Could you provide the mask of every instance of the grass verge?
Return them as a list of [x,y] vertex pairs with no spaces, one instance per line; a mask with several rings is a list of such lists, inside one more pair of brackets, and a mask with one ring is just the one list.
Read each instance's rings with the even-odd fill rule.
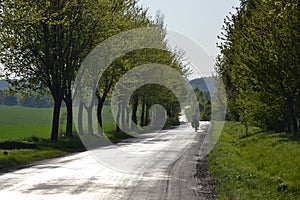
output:
[[276,133],[263,131],[255,127],[250,127],[249,136],[245,138],[243,127],[240,123],[226,122],[223,131],[217,144],[214,149],[209,155],[209,162],[210,168],[216,182],[217,191],[220,199],[274,199],[290,200],[300,199],[300,140],[285,133]]
[[[22,140],[14,141],[13,146],[11,141],[1,141],[0,144],[2,146],[11,146],[5,149],[0,150],[0,170],[4,170],[10,168],[27,164],[35,161],[62,156],[68,154],[68,153],[84,151],[85,149],[81,142],[79,138],[76,137],[72,139],[64,138],[55,143],[53,143],[46,139],[42,139],[34,138],[34,141],[30,138]],[[24,144],[30,144],[32,145],[24,149]],[[18,146],[22,148],[13,148]]]

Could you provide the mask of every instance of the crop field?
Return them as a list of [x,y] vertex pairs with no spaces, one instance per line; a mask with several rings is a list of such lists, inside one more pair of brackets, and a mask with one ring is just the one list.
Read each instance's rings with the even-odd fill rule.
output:
[[[41,138],[49,138],[51,133],[52,113],[52,108],[33,108],[17,106],[6,106],[0,105],[0,140],[10,140],[26,138],[34,136]],[[111,114],[110,107],[107,106],[103,108],[103,116],[107,116],[103,120],[104,131],[112,131],[115,127],[112,115]],[[61,112],[60,127],[60,132],[63,132],[65,128],[65,117],[66,109],[62,108]]]
[[30,137],[34,136],[42,138],[47,138],[50,136],[51,126],[52,113],[52,109],[48,108],[31,108],[16,106],[4,106],[0,105],[0,140],[13,139],[18,139]]

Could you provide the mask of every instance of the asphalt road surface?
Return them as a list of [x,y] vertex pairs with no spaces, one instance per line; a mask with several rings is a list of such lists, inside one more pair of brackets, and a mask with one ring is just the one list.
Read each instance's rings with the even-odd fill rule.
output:
[[[185,124],[175,129],[165,130],[158,134],[156,133],[142,134],[140,137],[126,140],[117,144],[118,148],[131,153],[120,154],[112,152],[114,148],[105,147],[95,150],[76,154],[65,157],[53,159],[37,162],[25,168],[6,173],[0,174],[0,197],[4,200],[15,199],[24,200],[45,199],[96,200],[154,200],[161,199],[165,200],[170,199],[174,200],[179,199],[184,200],[205,199],[201,195],[199,185],[195,177],[197,169],[196,165],[200,154],[199,150],[203,142],[209,122],[201,122],[199,131],[196,134],[190,124]],[[107,155],[106,159],[111,162],[101,163],[101,159],[96,155]],[[144,156],[136,156],[131,152],[139,153]],[[151,153],[141,154],[146,151]]]

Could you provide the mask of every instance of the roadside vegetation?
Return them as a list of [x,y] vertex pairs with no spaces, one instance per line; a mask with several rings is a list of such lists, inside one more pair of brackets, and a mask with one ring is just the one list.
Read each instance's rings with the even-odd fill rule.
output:
[[249,132],[247,137],[245,134],[245,128],[241,123],[233,122],[226,122],[223,131],[217,144],[209,156],[209,162],[210,168],[215,180],[219,199],[272,199],[293,200],[300,199],[300,159],[298,158],[300,154],[300,139],[289,134],[285,133],[276,133],[269,131],[265,131],[256,127],[249,127]]
[[[80,139],[76,134],[71,138],[65,137],[64,127],[66,126],[65,117],[65,108],[62,108],[61,124],[58,141],[53,143],[49,138],[49,133],[51,129],[51,108],[33,108],[18,106],[8,106],[0,105],[1,112],[0,113],[0,170],[9,169],[18,166],[23,166],[34,161],[42,160],[66,155],[70,153],[84,151],[85,149]],[[104,105],[103,112],[106,117],[103,123],[103,127],[106,133],[106,135],[111,141],[115,141],[129,137],[128,135],[122,132],[115,132],[115,124],[111,115],[110,107]]]
[[[184,53],[179,49],[172,49],[167,41],[163,15],[157,14],[154,18],[150,17],[148,10],[143,8],[134,0],[85,0],[79,1],[73,0],[51,1],[46,2],[21,0],[17,2],[13,0],[0,0],[0,27],[2,31],[0,35],[1,72],[0,77],[6,80],[10,85],[2,84],[0,94],[0,110],[0,134],[1,168],[61,155],[67,152],[82,151],[82,146],[78,139],[78,135],[86,136],[92,140],[103,134],[103,130],[112,141],[128,137],[123,131],[133,132],[139,129],[137,125],[144,127],[149,125],[151,115],[158,114],[152,112],[150,108],[155,104],[163,105],[167,112],[167,121],[166,126],[179,125],[180,106],[176,97],[169,88],[154,84],[147,84],[142,86],[135,91],[130,101],[130,106],[126,106],[122,96],[140,77],[122,86],[122,92],[118,93],[117,118],[113,119],[111,109],[106,106],[110,104],[113,92],[119,80],[129,71],[140,65],[151,63],[159,63],[169,67],[185,77],[189,75],[189,70],[183,61]],[[80,71],[81,64],[93,49],[103,42],[115,35],[132,29],[148,27],[157,30],[150,42],[155,42],[165,50],[153,49],[143,49],[126,52],[114,60],[97,81],[83,80],[82,88],[74,86],[76,76],[81,76]],[[88,94],[80,95],[77,100],[74,95],[88,90],[84,87],[89,81],[93,81],[91,87],[96,87],[91,99],[87,98]],[[138,41],[130,40],[127,45],[140,46],[146,42],[145,38],[141,37]],[[166,81],[175,85],[177,81],[170,78],[166,78],[164,74],[159,74]],[[117,49],[123,45],[121,39],[118,45],[111,47]],[[46,108],[26,108],[21,106],[34,107],[48,107]],[[94,72],[88,72],[91,77],[95,76]],[[144,74],[150,73],[145,69]]]
[[[84,151],[86,150],[79,137],[75,131],[72,138],[67,138],[65,132],[66,120],[66,108],[62,107],[62,112],[60,118],[60,126],[58,138],[58,141],[54,142],[49,139],[49,133],[51,130],[51,116],[52,108],[36,108],[17,106],[10,106],[0,105],[0,170],[6,170],[15,167],[23,166],[32,162],[66,155],[70,153]],[[103,107],[102,112],[105,117],[103,120],[103,129],[107,138],[112,141],[116,141],[131,137],[131,136],[122,131],[118,131],[114,120],[112,114],[110,106],[107,105]],[[137,115],[140,119],[141,113],[140,107],[137,111]],[[169,122],[165,126],[170,126],[175,123]],[[84,118],[87,118],[87,113],[84,113]],[[96,137],[91,135],[92,140]],[[130,132],[130,134],[135,134],[134,132]]]
[[84,151],[85,149],[78,136],[71,139],[69,138],[60,138],[55,144],[48,139],[43,139],[36,137],[32,137],[30,138],[19,139],[11,140],[0,140],[0,170],[6,170],[11,169],[14,167],[21,167],[33,162],[50,158],[53,158],[66,155],[71,153],[76,152]]
[[223,31],[219,38],[220,42],[218,46],[221,52],[217,60],[216,71],[223,81],[226,89],[227,103],[227,122],[216,146],[209,156],[209,164],[216,181],[217,189],[220,199],[300,199],[300,122],[300,59],[299,55],[300,39],[299,25],[300,21],[300,2],[292,0],[283,1],[275,0],[242,0],[239,8],[236,9],[237,13],[231,13],[224,21]]
[[221,52],[217,60],[217,65],[216,69],[219,75],[223,80],[226,89],[227,99],[227,119],[229,120],[242,122],[245,127],[252,125],[278,132],[288,132],[296,135],[300,135],[300,78],[300,56],[299,52],[300,44],[300,33],[299,29],[300,19],[300,2],[297,0],[278,1],[280,0],[243,0],[236,13],[230,15],[226,17],[218,46]]
[[[2,74],[10,84],[9,93],[17,93],[20,98],[32,93],[37,96],[50,96],[53,104],[51,126],[49,136],[53,142],[57,141],[62,128],[67,137],[72,137],[74,132],[73,115],[73,104],[75,100],[72,95],[72,90],[82,62],[97,45],[111,37],[120,33],[137,28],[156,27],[157,33],[154,39],[166,50],[144,49],[126,53],[118,58],[110,65],[97,82],[92,85],[97,89],[93,94],[96,98],[87,103],[83,96],[78,103],[78,133],[101,134],[101,130],[104,126],[102,116],[105,102],[111,98],[113,89],[121,77],[136,66],[149,63],[158,63],[166,65],[187,77],[188,70],[182,62],[183,54],[179,49],[171,49],[166,39],[166,33],[163,16],[158,14],[154,19],[150,17],[147,10],[138,5],[136,0],[106,0],[102,1],[92,0],[75,1],[71,0],[39,2],[30,2],[23,0],[16,2],[12,0],[2,0],[0,4],[0,9],[2,13],[0,17],[0,27],[3,31],[0,35],[0,42],[1,62],[4,67]],[[129,116],[129,108],[125,108],[124,102],[119,102],[116,122],[123,127],[116,127],[118,132],[123,128],[129,128],[127,123],[130,119],[137,124],[146,127],[149,123],[149,111],[153,102],[157,103],[162,102],[167,105],[168,115],[172,122],[178,123],[178,103],[174,102],[174,98],[163,98],[171,93],[165,88],[155,94],[155,99],[146,92],[153,94],[157,89],[155,85],[147,84],[147,92],[140,90],[134,94],[131,103],[131,116]],[[82,114],[87,112],[89,124],[87,132],[82,125]],[[65,107],[65,126],[60,125],[63,103]],[[144,37],[141,41],[130,41],[129,45],[145,43]],[[91,115],[93,108],[97,109],[97,114],[92,119]],[[8,97],[14,100],[14,106],[18,102],[14,95]],[[137,116],[137,109],[141,109],[141,117]],[[94,121],[100,125],[92,128]]]
[[[42,138],[44,139],[49,138],[49,134],[51,130],[51,116],[52,108],[34,108],[18,106],[8,106],[0,105],[0,140],[10,140],[27,138],[34,137]],[[113,118],[111,114],[111,108],[108,106],[104,106],[103,113],[106,117],[103,121],[103,129],[107,132],[113,132],[115,129],[115,124]],[[66,108],[62,108],[62,112],[60,118],[60,123],[59,136],[65,135],[66,117]]]

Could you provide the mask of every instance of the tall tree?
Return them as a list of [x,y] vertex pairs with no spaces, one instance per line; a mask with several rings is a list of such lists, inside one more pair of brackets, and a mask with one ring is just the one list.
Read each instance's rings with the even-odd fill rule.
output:
[[299,57],[299,26],[295,25],[299,22],[300,17],[299,12],[299,6],[300,2],[291,0],[285,1],[270,0],[262,1],[254,0],[242,1],[241,7],[237,9],[237,14],[233,15],[225,20],[224,31],[221,38],[222,42],[219,46],[221,50],[221,54],[218,60],[218,64],[217,69],[225,84],[229,101],[228,101],[230,112],[234,119],[240,120],[246,125],[250,123],[266,128],[281,131],[286,130],[298,135],[299,130],[298,126],[299,112]]
[[0,4],[2,13],[0,17],[0,23],[1,61],[4,65],[7,76],[16,75],[19,79],[18,83],[29,86],[32,89],[41,86],[46,87],[50,92],[54,100],[54,105],[52,125],[51,140],[55,142],[58,138],[59,117],[61,104],[64,99],[68,112],[67,131],[67,135],[72,135],[72,111],[71,88],[72,82],[80,65],[81,61],[94,46],[99,39],[98,34],[101,30],[101,24],[99,20],[105,13],[105,9],[101,9],[106,1],[86,0],[36,1],[18,0],[20,1],[8,0],[1,0]]
[[[112,12],[117,13],[110,15],[109,21],[114,23],[105,23],[104,27],[103,27],[105,31],[100,32],[103,39],[107,39],[109,37],[117,34],[124,31],[136,28],[145,27],[153,24],[147,15],[147,10],[142,9],[135,0],[113,0]],[[117,81],[124,73],[129,70],[128,65],[125,65],[127,57],[121,57],[114,62],[106,71],[102,76],[98,83],[98,88],[96,92],[97,101],[97,118],[99,125],[98,132],[102,134],[102,125],[103,121],[102,116],[102,110],[105,102]]]

